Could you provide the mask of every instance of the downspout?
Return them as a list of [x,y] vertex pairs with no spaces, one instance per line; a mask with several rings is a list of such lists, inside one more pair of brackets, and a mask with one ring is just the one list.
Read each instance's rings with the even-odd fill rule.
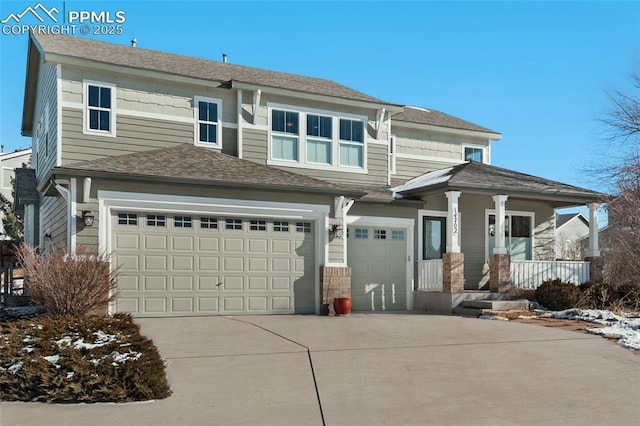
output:
[[[55,178],[51,180],[56,189],[62,196],[67,203],[67,213],[68,211],[67,218],[67,247],[71,247],[71,234],[70,232],[72,224],[72,217],[71,213],[72,209],[71,200],[71,194],[70,190],[64,187],[57,182],[56,183]],[[75,252],[75,250],[72,251]]]

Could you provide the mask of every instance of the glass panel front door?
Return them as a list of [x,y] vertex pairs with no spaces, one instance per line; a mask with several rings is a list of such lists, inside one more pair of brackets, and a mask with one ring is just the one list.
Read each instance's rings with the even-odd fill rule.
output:
[[442,217],[424,217],[423,222],[423,260],[437,259],[441,259],[446,247],[446,239],[445,235],[446,229],[446,218]]

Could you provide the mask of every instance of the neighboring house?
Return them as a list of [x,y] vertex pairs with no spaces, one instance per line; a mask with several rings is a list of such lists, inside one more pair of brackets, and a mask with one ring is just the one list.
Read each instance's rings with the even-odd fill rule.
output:
[[583,260],[587,245],[583,241],[588,238],[589,232],[589,221],[580,213],[573,213],[569,214],[556,214],[555,237],[555,255],[557,259],[568,260]]
[[[0,193],[9,201],[13,204],[13,180],[15,176],[15,169],[26,167],[30,164],[31,158],[31,149],[26,149],[6,153],[4,152],[0,153]],[[2,220],[5,214],[0,210],[0,239],[4,239],[4,229]]]
[[22,132],[33,139],[37,189],[41,195],[34,208],[40,212],[39,241],[75,248],[78,243],[110,253],[114,267],[120,267],[119,299],[112,309],[147,316],[255,313],[318,313],[326,309],[334,296],[351,296],[355,310],[436,309],[437,304],[424,295],[448,298],[488,286],[497,291],[510,284],[510,258],[553,262],[555,208],[589,204],[594,215],[600,193],[491,166],[491,142],[502,138],[499,133],[437,111],[388,103],[331,81],[67,36],[38,35],[30,36]]

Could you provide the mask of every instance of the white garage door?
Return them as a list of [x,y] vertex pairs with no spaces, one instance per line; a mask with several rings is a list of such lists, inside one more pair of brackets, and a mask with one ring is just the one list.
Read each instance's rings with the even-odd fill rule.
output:
[[367,227],[352,225],[348,227],[348,262],[352,269],[352,280],[351,291],[353,310],[366,311],[393,310],[407,310],[407,282],[406,277],[407,259],[406,246],[407,230],[400,228],[378,227]]
[[251,313],[315,313],[314,291],[315,275],[314,252],[314,223],[310,221],[297,221],[260,218],[251,219],[228,216],[179,215],[158,213],[115,212],[112,219],[112,242],[114,259],[120,270],[117,310],[132,313],[137,316],[170,316]]

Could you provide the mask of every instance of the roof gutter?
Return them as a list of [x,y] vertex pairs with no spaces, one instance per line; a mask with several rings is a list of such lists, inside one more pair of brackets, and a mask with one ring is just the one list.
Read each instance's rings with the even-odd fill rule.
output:
[[337,194],[348,196],[363,197],[367,192],[354,190],[337,188],[336,189],[293,186],[270,185],[261,183],[242,183],[234,181],[217,181],[160,176],[157,177],[153,176],[123,173],[77,169],[62,167],[55,167],[49,172],[47,177],[38,188],[39,192],[43,189],[49,181],[61,176],[78,177],[87,178],[85,177],[99,178],[111,180],[120,180],[159,183],[159,182],[183,185],[198,185],[212,187],[219,187],[235,189],[254,189],[278,191],[293,193],[298,192],[325,194],[334,196]]
[[324,102],[352,106],[377,109],[384,108],[388,111],[395,112],[401,112],[405,109],[402,105],[380,102],[359,100],[318,94],[307,92],[298,91],[251,83],[243,82],[236,80],[231,80],[231,87],[235,89],[244,90],[260,90],[265,93],[269,93],[279,95],[295,97],[303,97],[308,100],[312,100]]
[[498,140],[502,139],[502,134],[493,132],[485,132],[472,130],[460,129],[449,127],[439,126],[427,124],[410,122],[395,120],[392,115],[391,119],[394,127],[402,127],[434,131],[458,135],[488,138],[492,140]]

